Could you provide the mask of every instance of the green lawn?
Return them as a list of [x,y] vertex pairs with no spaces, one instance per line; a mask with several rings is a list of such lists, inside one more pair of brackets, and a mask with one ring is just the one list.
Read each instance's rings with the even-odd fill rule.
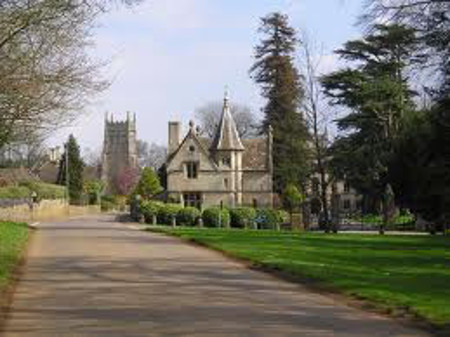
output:
[[23,250],[28,237],[28,229],[26,224],[7,222],[0,222],[0,292],[8,283],[11,277],[13,271],[20,259],[21,254]]
[[388,236],[343,234],[335,235],[294,233],[288,232],[205,229],[181,228],[179,229],[165,228],[162,231],[201,243],[244,259],[270,267],[275,267],[296,275],[314,280],[319,284],[344,293],[368,300],[383,308],[406,310],[439,326],[450,325],[450,238],[425,236]]

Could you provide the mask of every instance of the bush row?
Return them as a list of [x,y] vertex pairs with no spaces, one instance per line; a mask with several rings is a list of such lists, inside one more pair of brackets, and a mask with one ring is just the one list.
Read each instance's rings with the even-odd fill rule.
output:
[[205,209],[202,214],[197,208],[189,207],[183,207],[178,204],[165,203],[154,201],[142,201],[139,209],[146,223],[152,224],[154,219],[161,225],[172,225],[175,218],[177,226],[194,226],[199,225],[201,220],[205,227],[224,227],[274,229],[281,223],[285,222],[287,218],[287,213],[283,211],[268,209],[256,209],[248,207],[242,207],[229,209],[227,208],[212,207]]

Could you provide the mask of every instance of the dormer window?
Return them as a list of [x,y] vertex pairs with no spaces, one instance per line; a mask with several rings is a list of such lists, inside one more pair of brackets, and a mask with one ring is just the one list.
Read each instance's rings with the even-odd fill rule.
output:
[[231,158],[227,156],[226,156],[222,158],[222,164],[225,166],[231,166]]
[[187,178],[190,179],[197,179],[198,175],[198,163],[196,162],[188,162],[184,165],[186,165],[186,170]]

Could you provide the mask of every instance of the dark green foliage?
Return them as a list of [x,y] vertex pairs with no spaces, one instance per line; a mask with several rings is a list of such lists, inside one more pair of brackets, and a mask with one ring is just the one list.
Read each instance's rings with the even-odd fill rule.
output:
[[393,148],[403,126],[404,120],[414,109],[412,101],[413,93],[409,88],[404,74],[406,67],[417,61],[414,55],[417,42],[414,30],[398,25],[377,25],[372,33],[361,40],[348,41],[342,50],[337,51],[341,58],[354,63],[354,67],[336,71],[322,78],[325,92],[334,104],[346,106],[350,113],[337,121],[339,129],[344,132],[335,142],[332,147],[332,165],[336,176],[344,178],[367,197],[374,199],[373,208],[379,203],[389,181],[389,164],[393,154]]
[[258,226],[258,228],[263,229],[276,229],[277,225],[281,223],[281,212],[280,214],[277,210],[265,208],[263,209],[258,209],[257,211],[256,222]]
[[204,244],[271,269],[280,270],[311,280],[317,280],[321,286],[328,286],[335,290],[380,304],[385,311],[388,307],[394,312],[406,310],[435,324],[444,326],[450,324],[450,300],[448,254],[450,250],[450,240],[442,237],[418,236],[384,236],[343,234],[339,235],[305,234],[286,232],[229,230],[228,231],[189,229],[170,229],[169,232]]
[[133,195],[139,194],[143,199],[150,199],[161,192],[162,192],[162,188],[160,184],[159,178],[152,168],[148,167],[145,167],[142,172],[138,183],[136,187],[133,192]]
[[100,201],[101,211],[106,212],[110,211],[118,207],[118,203],[119,203],[116,196],[110,195],[103,195]]
[[[74,136],[70,135],[65,147],[66,150],[61,159],[60,163],[57,184],[68,186],[69,196],[69,202],[73,204],[77,204],[81,203],[82,199],[83,191],[83,176],[84,164],[81,158],[80,153],[80,149]],[[68,173],[68,182],[66,176]],[[68,156],[68,159],[65,157]],[[68,168],[65,166],[68,165]]]
[[158,223],[161,224],[168,225],[172,225],[172,219],[176,219],[178,212],[184,207],[179,204],[173,204],[167,203],[169,204],[162,204],[158,211]]
[[450,217],[450,152],[447,145],[450,141],[450,101],[441,100],[431,111],[420,113],[409,121],[408,125],[398,142],[392,164],[391,178],[397,193],[397,198],[401,206],[409,208],[426,219],[434,222],[440,227],[449,223]]
[[142,202],[141,200],[139,207],[139,211],[144,217],[146,223],[151,224],[153,223],[153,217],[155,216],[157,217],[161,209],[166,206],[163,203],[155,201],[147,200],[143,200]]
[[167,168],[165,162],[164,164],[160,166],[157,172],[158,177],[162,188],[165,190],[167,189]]
[[3,222],[0,221],[0,295],[4,288],[12,279],[12,274],[18,263],[28,238],[28,229],[27,225],[23,223]]
[[180,209],[177,214],[177,225],[182,226],[195,226],[197,222],[197,221],[201,216],[201,212],[197,208],[191,207],[187,207]]
[[230,209],[230,211],[231,227],[242,228],[251,228],[256,218],[257,213],[255,209],[250,207],[241,207],[239,208],[234,208]]
[[208,208],[203,211],[202,216],[203,222],[205,227],[227,227],[230,223],[230,212],[228,209],[224,208],[222,210],[218,207],[210,207],[212,208]]
[[264,36],[260,43],[255,49],[255,62],[250,71],[253,79],[261,86],[262,95],[267,100],[264,109],[263,131],[267,131],[271,125],[273,129],[273,142],[274,186],[275,191],[280,193],[288,183],[294,183],[301,184],[305,182],[309,168],[309,153],[306,142],[309,138],[308,130],[303,116],[298,109],[303,98],[303,90],[300,76],[294,64],[294,58],[297,42],[296,31],[289,25],[288,17],[279,13],[272,13],[263,18],[259,30]]

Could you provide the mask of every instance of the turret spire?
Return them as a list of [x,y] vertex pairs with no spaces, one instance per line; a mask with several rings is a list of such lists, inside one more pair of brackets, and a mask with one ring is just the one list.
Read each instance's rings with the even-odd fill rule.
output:
[[224,96],[224,101],[222,113],[218,128],[212,145],[212,150],[244,150],[244,146],[243,146],[241,141],[237,130],[236,125],[232,116],[230,107],[229,102],[228,90],[226,88]]

